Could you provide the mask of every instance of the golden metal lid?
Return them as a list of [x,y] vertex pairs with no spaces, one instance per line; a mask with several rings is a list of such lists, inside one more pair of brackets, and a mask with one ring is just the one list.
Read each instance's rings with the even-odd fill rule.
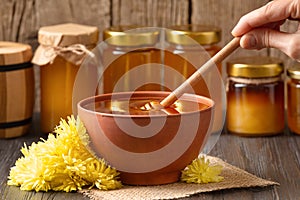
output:
[[65,23],[67,24],[61,24],[50,26],[45,26],[40,28],[38,34],[38,39],[39,43],[43,45],[56,46],[69,46],[75,44],[79,44],[88,45],[95,44],[98,42],[99,34],[98,28],[94,26],[89,26],[70,23]]
[[152,28],[148,28],[136,26],[114,26],[104,30],[103,35],[103,40],[112,45],[119,46],[132,46],[149,45],[153,45],[158,42],[160,32],[156,29]]
[[198,44],[205,45],[217,43],[221,40],[221,29],[213,26],[203,25],[188,24],[186,25],[181,25],[169,27],[170,28],[166,30],[166,37],[167,41],[175,44],[184,45],[195,45],[195,40]]
[[229,76],[240,77],[251,78],[255,78],[272,77],[280,75],[283,71],[283,62],[279,59],[270,57],[254,56],[252,57],[243,57],[234,59],[227,62],[227,72]]
[[19,43],[3,41],[0,41],[0,65],[10,65],[23,63],[28,62],[32,59],[32,50],[30,45]]
[[288,69],[287,70],[287,74],[290,78],[300,80],[300,65],[296,65],[292,67]]

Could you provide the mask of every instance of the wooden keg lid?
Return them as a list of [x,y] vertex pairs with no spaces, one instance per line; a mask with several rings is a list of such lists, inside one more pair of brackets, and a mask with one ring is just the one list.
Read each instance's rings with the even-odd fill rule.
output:
[[28,62],[32,59],[32,49],[30,45],[19,43],[3,41],[0,41],[0,66],[7,65],[18,64]]
[[38,40],[40,44],[50,46],[67,46],[75,44],[79,44],[88,45],[95,44],[98,42],[99,32],[97,27],[93,26],[89,26],[70,23],[65,23],[67,24],[61,24],[50,26],[45,26],[40,28],[38,34]]

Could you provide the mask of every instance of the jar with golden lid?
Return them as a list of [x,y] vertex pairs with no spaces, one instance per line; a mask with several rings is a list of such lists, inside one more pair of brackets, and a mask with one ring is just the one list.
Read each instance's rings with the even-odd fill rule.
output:
[[59,122],[61,118],[65,118],[72,114],[72,96],[73,86],[77,72],[84,58],[97,44],[99,32],[97,27],[70,23],[63,24],[41,27],[38,33],[38,40],[40,45],[36,51],[32,62],[40,66],[40,79],[41,99],[40,103],[41,121],[41,128],[42,132],[51,132]]
[[[164,81],[169,90],[174,90],[215,54],[221,49],[218,43],[221,41],[221,29],[217,27],[209,25],[189,24],[172,26],[165,30],[166,49],[164,52],[164,63],[168,68],[164,70]],[[222,77],[222,67],[220,63],[215,68],[211,68],[202,78],[198,83],[193,86],[189,92],[212,98],[215,103],[215,107],[214,122],[212,130],[213,133],[218,133],[222,131],[225,119],[225,108],[226,104],[225,97],[225,90],[221,91],[224,85]]]
[[[208,60],[220,50],[220,46],[218,44],[221,39],[221,29],[217,27],[206,25],[188,24],[184,25],[172,26],[166,29],[166,38],[167,46],[164,57],[164,64],[170,67],[178,72],[182,76],[171,76],[168,71],[165,75],[165,81],[170,89],[172,90],[176,88],[187,78],[192,74]],[[209,90],[206,84],[210,84],[209,82],[213,81],[214,77],[210,77],[206,79],[206,82],[203,80],[193,87],[194,93],[205,96],[210,97]],[[218,65],[218,70],[221,75],[222,68],[221,65]],[[213,76],[208,74],[207,74],[207,76]]]
[[228,76],[227,89],[227,130],[231,133],[237,134],[243,136],[263,136],[279,134],[283,132],[285,124],[284,117],[284,85],[282,80],[283,66],[283,62],[277,58],[265,57],[258,56],[260,57],[243,57],[230,60],[227,64],[227,72]]
[[292,132],[300,135],[300,106],[299,101],[300,103],[300,65],[298,64],[291,68],[287,69],[288,80],[287,81],[287,119],[289,130]]
[[33,66],[31,62],[32,56],[32,50],[30,45],[19,43],[3,41],[0,41],[0,112],[0,138],[11,138],[21,136],[29,132],[32,119],[34,103],[34,77]]
[[106,93],[140,90],[161,90],[162,75],[161,72],[161,51],[159,47],[160,43],[160,30],[155,28],[150,28],[135,26],[113,26],[103,31],[103,38],[105,46],[103,52],[103,62],[104,66],[103,73],[103,85],[99,92]]

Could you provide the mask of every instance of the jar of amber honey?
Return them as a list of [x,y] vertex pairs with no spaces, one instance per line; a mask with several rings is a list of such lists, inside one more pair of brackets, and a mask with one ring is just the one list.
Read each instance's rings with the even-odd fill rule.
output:
[[291,132],[298,134],[300,134],[300,67],[299,65],[291,68],[287,70],[288,79],[287,84],[287,118],[288,126]]
[[[166,49],[164,52],[164,64],[168,67],[164,71],[164,82],[168,89],[166,90],[174,90],[215,54],[221,49],[218,44],[221,40],[221,29],[215,26],[192,24],[187,24],[185,25],[172,26],[165,30]],[[208,97],[212,99],[215,103],[215,107],[214,122],[212,130],[213,133],[221,132],[225,119],[225,109],[226,105],[225,96],[225,89],[222,90],[224,84],[222,77],[222,67],[220,63],[215,68],[211,68],[202,78],[198,83],[193,86],[189,92]]]
[[161,90],[162,75],[161,72],[161,51],[159,48],[160,34],[160,30],[153,28],[146,28],[135,26],[114,26],[103,31],[103,38],[105,46],[103,52],[103,63],[104,67],[103,72],[103,78],[102,87],[99,87],[100,93],[106,93],[141,90]]
[[231,60],[227,64],[228,81],[227,90],[227,128],[229,132],[244,136],[263,136],[279,134],[283,132],[285,124],[284,117],[284,85],[281,77],[283,70],[283,62],[279,59],[268,57],[244,57]]
[[78,70],[84,58],[96,45],[99,33],[97,27],[69,23],[67,24],[62,24],[51,26],[41,27],[38,33],[38,40],[40,44],[34,55],[33,62],[34,63],[40,66],[40,78],[41,100],[40,104],[41,128],[42,132],[51,132],[59,122],[61,118],[66,118],[67,116],[72,114],[72,94],[74,81]]
[[[218,45],[221,39],[221,31],[218,27],[203,25],[190,24],[186,25],[173,26],[166,30],[166,39],[167,45],[166,50],[164,53],[164,64],[170,67],[178,72],[182,76],[171,76],[169,71],[166,70],[164,77],[166,84],[170,90],[173,90],[179,86],[185,79],[189,77],[200,67],[208,60],[220,50],[220,48]],[[210,97],[210,94],[208,86],[212,81],[213,83],[215,77],[210,73],[208,72],[206,80],[202,80],[197,84],[192,87],[195,93],[203,96]],[[218,65],[218,70],[221,75],[222,68],[221,65]]]
[[32,56],[32,50],[30,45],[12,42],[0,41],[0,138],[11,138],[21,136],[28,133],[31,124],[34,104],[34,77],[33,66],[31,62]]

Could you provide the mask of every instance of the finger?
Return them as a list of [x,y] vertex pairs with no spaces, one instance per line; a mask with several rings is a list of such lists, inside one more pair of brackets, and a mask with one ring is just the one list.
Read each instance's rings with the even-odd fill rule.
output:
[[278,48],[280,49],[285,48],[286,45],[282,45],[287,43],[290,39],[288,34],[273,30],[274,29],[261,28],[257,28],[259,29],[254,29],[243,35],[240,42],[242,48],[251,49],[260,49],[268,47],[273,48]]
[[[286,19],[290,17],[291,13],[289,12],[294,11],[292,12],[297,12],[297,9],[296,9],[294,4],[291,4],[292,0],[275,0],[271,2],[270,2],[264,6],[253,11],[243,16],[239,21],[232,31],[232,35],[236,37],[244,34],[254,28],[262,26],[269,23],[278,22]],[[294,14],[292,15],[296,15],[298,14]],[[293,7],[293,9],[290,8]],[[299,15],[299,10],[298,13]]]
[[275,48],[279,49],[290,57],[294,59],[299,60],[300,58],[300,32],[298,32],[291,34],[277,31],[272,29],[260,28],[258,29],[254,29],[251,31],[242,36],[241,39],[240,43],[242,48],[249,49],[261,49],[266,47]]
[[280,21],[269,23],[262,26],[260,27],[264,28],[268,28],[278,30],[280,29],[280,26],[284,24],[285,20],[280,20]]

